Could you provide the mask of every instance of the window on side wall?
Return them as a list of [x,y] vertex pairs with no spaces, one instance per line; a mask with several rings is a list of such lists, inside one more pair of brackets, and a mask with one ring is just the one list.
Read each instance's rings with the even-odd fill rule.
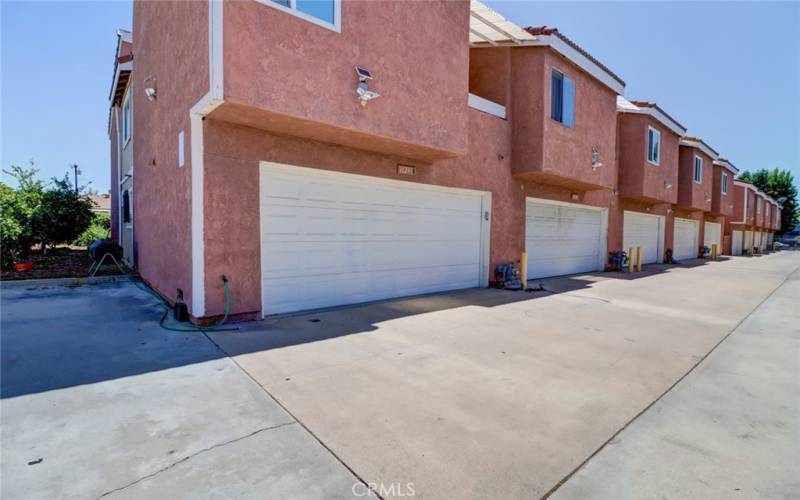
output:
[[728,192],[728,176],[726,173],[722,173],[721,176],[721,190],[722,194],[727,194]]
[[649,162],[655,165],[660,165],[660,132],[652,127],[648,126],[648,143],[647,158]]
[[551,80],[551,119],[571,128],[574,126],[575,101],[575,86],[573,81],[557,70],[553,70]]
[[319,25],[339,31],[340,27],[340,0],[261,0],[262,3],[290,13]]
[[131,138],[132,128],[132,114],[131,105],[130,92],[127,92],[123,101],[122,118],[122,130],[123,146],[127,144]]
[[703,159],[698,156],[694,156],[694,182],[698,183],[702,183],[702,175]]
[[130,198],[130,194],[129,190],[124,190],[122,197],[122,209],[123,223],[127,224],[131,223],[131,211]]

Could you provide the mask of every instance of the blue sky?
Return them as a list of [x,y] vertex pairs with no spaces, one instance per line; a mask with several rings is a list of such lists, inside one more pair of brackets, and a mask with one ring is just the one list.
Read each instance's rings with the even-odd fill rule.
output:
[[[800,183],[800,29],[800,3],[644,2],[486,2],[518,25],[554,25],[627,81],[627,98],[652,100],[741,168],[790,168]],[[3,168],[33,159],[46,178],[63,175],[71,162],[80,164],[84,180],[102,192],[109,189],[109,147],[107,133],[108,94],[111,77],[116,27],[131,28],[131,4],[127,1],[87,2],[12,2],[0,1],[2,93],[0,104],[2,135],[0,159]]]

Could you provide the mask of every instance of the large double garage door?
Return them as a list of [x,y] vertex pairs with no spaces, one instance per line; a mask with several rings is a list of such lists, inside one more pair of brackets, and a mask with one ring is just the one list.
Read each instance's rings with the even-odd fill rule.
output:
[[607,212],[602,209],[595,209],[579,205],[530,198],[526,199],[526,251],[528,255],[528,279],[563,275],[602,270],[604,266],[604,258],[606,250],[606,238]]
[[489,219],[490,193],[448,188],[262,162],[260,169],[260,214],[262,310],[265,315],[370,301],[425,293],[483,286],[488,282]]

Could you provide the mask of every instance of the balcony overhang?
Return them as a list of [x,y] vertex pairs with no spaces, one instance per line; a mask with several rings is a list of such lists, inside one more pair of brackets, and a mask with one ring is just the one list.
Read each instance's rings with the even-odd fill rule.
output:
[[469,39],[470,45],[488,45],[492,46],[507,45],[519,45],[536,40],[534,36],[504,17],[497,12],[477,0],[471,0],[470,9]]

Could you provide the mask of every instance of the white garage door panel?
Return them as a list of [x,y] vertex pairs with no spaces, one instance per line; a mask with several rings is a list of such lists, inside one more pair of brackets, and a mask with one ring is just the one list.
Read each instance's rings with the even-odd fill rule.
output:
[[674,231],[673,256],[676,260],[687,259],[693,259],[697,257],[698,242],[699,226],[698,221],[687,219],[674,218]]
[[625,211],[624,213],[623,242],[623,251],[627,252],[629,248],[634,248],[634,253],[637,246],[642,248],[642,263],[645,264],[655,263],[659,261],[659,250],[660,218],[656,216]]
[[574,207],[537,203],[528,199],[526,206],[526,250],[528,254],[528,279],[598,270],[601,249],[602,215],[600,211]]
[[430,292],[482,286],[483,251],[482,208],[484,193],[464,190],[449,190],[411,183],[266,163],[261,166],[261,190],[262,302],[264,315],[376,300]]
[[714,243],[717,245],[717,250],[718,254],[722,254],[722,246],[721,223],[705,222],[704,229],[704,246],[709,247],[709,256]]
[[736,256],[742,255],[743,245],[743,235],[742,231],[732,231],[732,254]]

